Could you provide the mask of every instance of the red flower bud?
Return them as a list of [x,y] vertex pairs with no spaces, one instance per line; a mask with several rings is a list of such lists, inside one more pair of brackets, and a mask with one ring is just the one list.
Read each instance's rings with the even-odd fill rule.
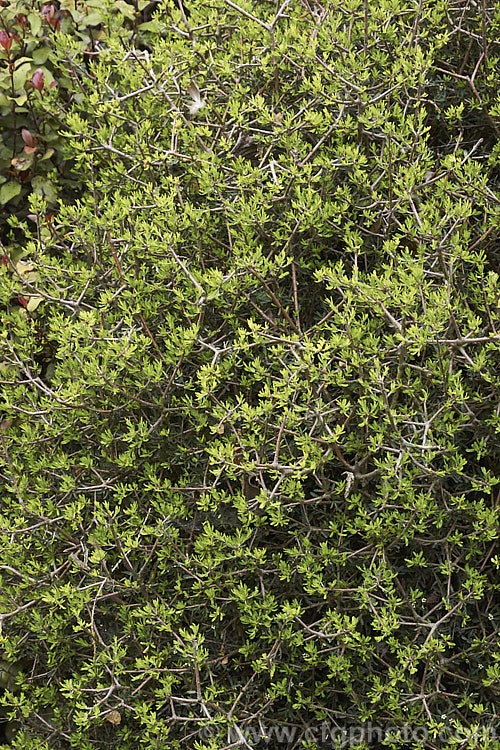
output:
[[35,89],[39,91],[43,90],[44,84],[44,75],[43,70],[39,68],[33,73],[32,80],[32,84]]
[[34,147],[36,143],[36,138],[28,129],[24,128],[21,131],[21,135],[24,142],[28,147]]
[[28,303],[28,301],[23,296],[19,296],[18,299],[18,301],[21,306],[26,308]]
[[5,30],[1,30],[0,33],[0,44],[8,53],[9,51],[13,41],[13,37],[10,36]]

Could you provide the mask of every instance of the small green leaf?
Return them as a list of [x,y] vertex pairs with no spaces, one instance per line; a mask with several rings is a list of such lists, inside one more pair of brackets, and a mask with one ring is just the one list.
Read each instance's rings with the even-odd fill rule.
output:
[[16,59],[15,64],[16,69],[27,63],[31,63],[32,62],[32,58],[30,57],[24,56]]
[[9,101],[13,101],[19,106],[20,106],[24,105],[27,100],[27,93],[23,93],[18,96],[14,97],[7,97]]
[[36,310],[36,309],[43,300],[44,299],[42,296],[38,295],[33,295],[35,296],[30,297],[27,304],[26,308],[28,312],[32,312]]
[[55,152],[56,151],[52,148],[48,148],[41,158],[41,161],[49,159]]
[[27,16],[30,23],[32,34],[36,36],[40,33],[42,25],[41,16],[37,13],[31,13]]
[[35,193],[49,202],[52,203],[56,202],[57,196],[55,188],[52,182],[45,178],[40,176],[37,176],[31,181],[32,187]]
[[32,58],[35,65],[39,66],[44,64],[48,58],[50,51],[49,47],[44,46],[34,50],[33,53]]
[[94,26],[98,25],[102,23],[104,19],[101,13],[97,11],[93,11],[86,16],[79,25],[81,27]]
[[13,74],[13,87],[16,92],[23,88],[30,76],[32,68],[31,63],[24,62],[18,67],[16,69]]
[[0,204],[4,205],[21,192],[21,185],[17,182],[11,181],[2,185],[0,189]]
[[146,22],[143,23],[138,25],[138,29],[141,31],[151,31],[158,32],[160,28],[160,26],[159,22],[155,19],[154,20]]
[[130,6],[123,0],[116,0],[113,10],[119,11],[122,15],[131,20],[135,20],[135,15]]

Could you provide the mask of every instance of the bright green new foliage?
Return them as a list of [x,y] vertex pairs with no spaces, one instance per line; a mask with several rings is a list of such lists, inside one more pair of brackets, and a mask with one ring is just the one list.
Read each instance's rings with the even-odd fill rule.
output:
[[[499,429],[499,186],[498,11],[495,7],[431,2],[241,2],[130,4],[120,1],[97,10],[77,2],[78,13],[97,13],[98,42],[90,61],[75,32],[59,33],[46,59],[71,71],[70,96],[44,102],[46,119],[57,111],[60,160],[52,197],[32,186],[27,205],[15,207],[5,225],[1,283],[0,610],[4,714],[15,748],[131,748],[331,747],[358,732],[350,747],[372,748],[367,728],[376,728],[381,748],[497,747],[499,659],[498,623]],[[64,192],[65,165],[71,177],[71,193]]]

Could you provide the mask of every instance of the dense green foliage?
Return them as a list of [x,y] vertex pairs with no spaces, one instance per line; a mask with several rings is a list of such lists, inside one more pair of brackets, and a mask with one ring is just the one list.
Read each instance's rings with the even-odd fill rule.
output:
[[499,10],[484,4],[388,0],[273,3],[221,0],[187,6],[166,0],[148,20],[122,3],[100,3],[99,41],[90,60],[74,17],[51,35],[48,70],[67,70],[66,94],[24,90],[33,110],[19,114],[8,100],[18,130],[42,112],[54,138],[53,196],[26,186],[27,204],[6,201],[1,274],[0,624],[6,688],[1,709],[12,723],[14,748],[208,749],[265,745],[260,730],[288,727],[293,747],[321,747],[323,727],[392,726],[381,747],[496,747],[500,668],[499,615],[499,242]]

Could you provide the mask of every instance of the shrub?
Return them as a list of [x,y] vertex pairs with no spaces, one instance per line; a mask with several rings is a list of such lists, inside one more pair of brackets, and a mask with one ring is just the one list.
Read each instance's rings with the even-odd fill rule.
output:
[[283,742],[311,748],[332,740],[338,728],[383,727],[385,747],[453,747],[481,732],[482,747],[497,747],[498,647],[498,368],[498,102],[495,98],[498,10],[463,7],[459,27],[448,2],[410,8],[404,3],[244,4],[215,0],[209,8],[164,2],[136,40],[113,27],[86,74],[81,49],[62,35],[56,48],[76,72],[59,136],[86,189],[78,200],[60,199],[49,224],[44,197],[31,192],[28,212],[38,219],[35,237],[22,217],[13,218],[0,281],[3,307],[1,585],[4,660],[20,669],[2,699],[7,718],[17,723],[14,748],[213,748]]

